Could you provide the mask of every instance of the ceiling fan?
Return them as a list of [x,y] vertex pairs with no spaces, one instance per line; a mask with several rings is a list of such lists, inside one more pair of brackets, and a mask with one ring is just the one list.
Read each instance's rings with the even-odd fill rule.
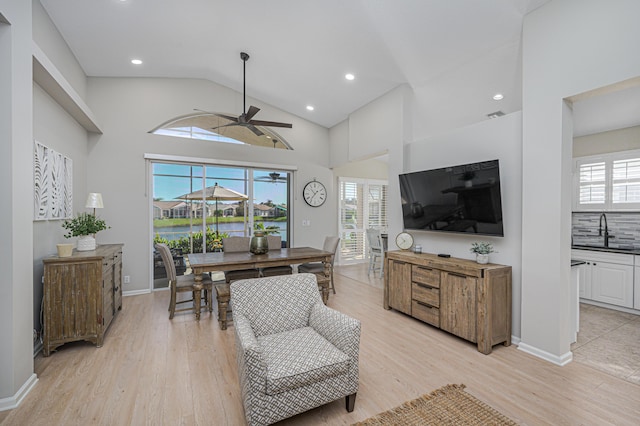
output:
[[281,176],[281,174],[277,172],[271,172],[264,176],[256,177],[255,180],[263,181],[272,183],[285,182],[287,181],[287,175]]
[[264,133],[255,126],[258,126],[292,128],[292,124],[270,121],[254,120],[253,118],[260,110],[258,107],[250,106],[248,112],[246,109],[246,63],[250,57],[246,52],[241,52],[240,56],[243,61],[243,113],[237,117],[216,113],[212,113],[217,116],[231,121],[231,123],[211,128],[214,130],[225,127],[236,126],[241,126],[249,129],[258,136],[262,136]]

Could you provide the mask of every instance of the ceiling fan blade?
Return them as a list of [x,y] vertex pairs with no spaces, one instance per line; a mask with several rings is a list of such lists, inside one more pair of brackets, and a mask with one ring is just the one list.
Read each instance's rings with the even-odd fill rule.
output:
[[250,107],[245,116],[246,120],[249,121],[250,121],[252,117],[256,115],[260,110],[260,108],[254,106],[250,106]]
[[238,117],[231,116],[223,114],[215,113],[211,113],[214,115],[218,117],[222,118],[238,123],[239,120]]
[[265,133],[261,132],[257,127],[256,128],[253,124],[249,123],[244,126],[248,128],[252,131],[252,132],[258,136],[261,136]]
[[252,120],[251,119],[250,124],[269,127],[275,127],[292,128],[292,124],[288,123],[283,123],[270,121]]
[[233,122],[235,123],[229,123],[224,125],[218,126],[211,128],[211,130],[215,130],[221,128],[233,126],[239,126],[240,124]]

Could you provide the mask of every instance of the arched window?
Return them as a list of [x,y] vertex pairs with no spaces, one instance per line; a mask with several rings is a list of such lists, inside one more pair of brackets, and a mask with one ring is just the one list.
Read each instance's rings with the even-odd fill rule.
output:
[[[227,143],[241,144],[291,150],[292,148],[286,140],[271,128],[256,125],[257,133],[247,127],[238,125],[230,125],[235,122],[207,112],[198,112],[169,120],[148,133],[155,134]],[[221,113],[225,115],[233,116],[233,114]]]

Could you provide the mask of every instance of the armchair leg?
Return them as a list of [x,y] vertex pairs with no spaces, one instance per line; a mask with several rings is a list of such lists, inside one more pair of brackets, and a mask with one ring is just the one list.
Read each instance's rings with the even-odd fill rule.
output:
[[357,393],[353,393],[353,394],[348,395],[345,397],[346,409],[349,412],[353,412],[355,404],[356,397]]

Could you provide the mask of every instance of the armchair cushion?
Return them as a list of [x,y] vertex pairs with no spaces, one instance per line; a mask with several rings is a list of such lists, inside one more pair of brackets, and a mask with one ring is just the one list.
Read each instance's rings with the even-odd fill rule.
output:
[[262,336],[257,339],[262,348],[267,367],[266,380],[266,391],[267,395],[273,395],[313,383],[322,381],[348,372],[350,358],[310,327],[306,327],[271,335]]

